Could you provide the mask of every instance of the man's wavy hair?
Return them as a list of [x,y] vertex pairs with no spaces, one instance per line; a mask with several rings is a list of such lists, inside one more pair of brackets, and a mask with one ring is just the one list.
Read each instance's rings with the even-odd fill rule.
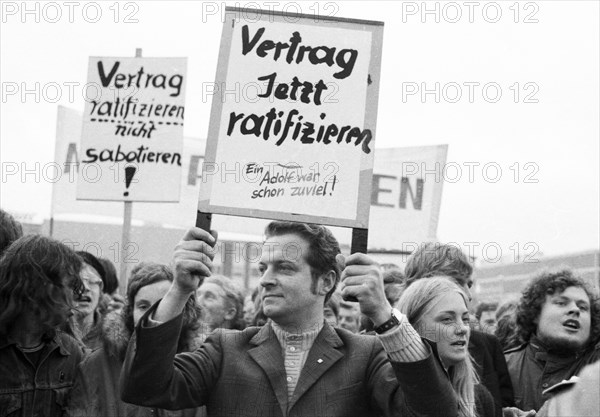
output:
[[543,271],[534,276],[523,291],[517,307],[516,316],[516,321],[518,328],[518,337],[524,342],[528,342],[532,335],[536,333],[537,327],[535,321],[539,318],[542,307],[546,300],[546,296],[552,295],[556,293],[562,293],[567,287],[578,287],[584,289],[590,300],[591,325],[590,342],[597,343],[600,335],[600,305],[598,297],[585,281],[579,277],[573,274],[572,270],[565,268],[561,269],[552,271]]
[[43,332],[65,326],[72,313],[73,303],[73,293],[80,295],[84,288],[79,276],[82,265],[81,258],[72,250],[65,245],[53,239],[39,235],[27,235],[15,241],[6,251],[0,260],[0,334],[9,335],[14,324],[26,313],[34,317]]
[[442,244],[435,242],[429,242],[422,245],[416,250],[411,255],[408,259],[404,271],[406,278],[404,286],[408,287],[418,279],[443,275],[451,277],[458,283],[463,286],[467,284],[469,279],[473,272],[473,268],[468,258],[460,248],[449,244]]
[[323,226],[314,224],[290,222],[278,221],[273,221],[266,226],[265,233],[267,238],[275,236],[279,236],[287,234],[295,234],[301,237],[307,241],[309,245],[309,250],[307,254],[301,254],[310,266],[312,279],[311,291],[315,294],[319,276],[333,270],[335,274],[334,287],[326,294],[325,303],[329,300],[332,294],[334,293],[341,276],[341,270],[336,260],[336,255],[341,252],[338,242],[329,229]]
[[[171,269],[167,266],[162,264],[151,262],[143,262],[132,269],[130,277],[128,281],[125,307],[123,308],[122,313],[126,327],[133,334],[134,326],[133,312],[134,308],[135,298],[140,289],[144,287],[158,282],[165,281],[173,282],[174,277]],[[195,294],[192,294],[186,303],[183,313],[183,324],[178,343],[178,351],[186,351],[190,350],[188,343],[192,340],[194,333],[200,328],[200,309],[196,302]]]

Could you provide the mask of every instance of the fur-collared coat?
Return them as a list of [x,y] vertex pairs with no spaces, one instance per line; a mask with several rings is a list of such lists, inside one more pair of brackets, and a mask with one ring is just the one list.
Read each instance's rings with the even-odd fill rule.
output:
[[[206,415],[204,407],[175,411],[137,406],[123,402],[120,398],[119,378],[131,334],[125,324],[124,319],[120,313],[113,312],[106,315],[103,322],[100,337],[102,346],[89,354],[80,364],[71,395],[68,415],[72,417],[154,417],[158,416],[169,417],[201,417]],[[180,344],[181,351],[191,351],[199,347],[206,337],[198,331],[192,334]]]

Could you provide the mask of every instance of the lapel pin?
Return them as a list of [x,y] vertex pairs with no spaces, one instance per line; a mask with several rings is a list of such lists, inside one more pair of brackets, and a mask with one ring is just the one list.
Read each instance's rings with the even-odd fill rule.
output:
[[323,360],[319,358],[317,361],[320,365],[323,361]]

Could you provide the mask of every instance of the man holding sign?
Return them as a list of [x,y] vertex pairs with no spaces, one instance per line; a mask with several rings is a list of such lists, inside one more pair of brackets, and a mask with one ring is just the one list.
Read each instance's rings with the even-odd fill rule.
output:
[[[242,331],[217,330],[193,353],[175,354],[185,302],[206,276],[210,276],[216,239],[202,229],[194,228],[189,230],[174,252],[175,279],[166,296],[140,320],[128,351],[122,375],[122,395],[124,402],[170,409],[190,408],[206,404],[209,415],[227,416],[231,415],[284,416],[290,415],[375,416],[421,415],[426,416],[457,416],[457,404],[449,381],[437,363],[430,346],[422,341],[403,315],[390,307],[385,297],[382,277],[376,264],[364,254],[357,253],[345,259],[340,253],[338,242],[326,227],[302,223],[273,222],[267,226],[259,267],[262,274],[260,282],[264,313],[270,320],[264,327],[249,327]],[[323,308],[342,276],[343,297],[357,297],[362,312],[374,322],[378,337],[355,335],[345,330],[332,328],[324,321]]]

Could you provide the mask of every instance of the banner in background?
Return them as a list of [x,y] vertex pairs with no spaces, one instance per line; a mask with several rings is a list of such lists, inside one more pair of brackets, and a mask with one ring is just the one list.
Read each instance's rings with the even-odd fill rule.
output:
[[437,240],[437,229],[443,185],[443,172],[447,155],[447,144],[436,146],[410,147],[377,149],[372,183],[370,220],[369,227],[369,250],[396,250],[411,251],[423,242]]

